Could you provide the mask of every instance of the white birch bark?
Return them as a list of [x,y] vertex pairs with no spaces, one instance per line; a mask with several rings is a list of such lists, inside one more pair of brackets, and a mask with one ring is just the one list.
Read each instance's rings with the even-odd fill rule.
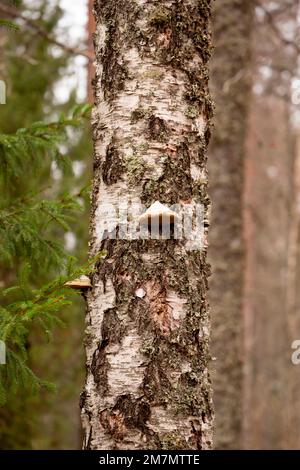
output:
[[206,149],[210,133],[211,104],[209,95],[207,62],[210,54],[210,0],[159,0],[96,0],[95,5],[96,32],[95,37],[96,66],[95,105],[93,120],[94,152],[94,185],[93,189],[90,251],[92,256],[104,249],[108,253],[92,278],[93,286],[87,296],[87,378],[81,401],[83,426],[85,432],[84,449],[206,449],[212,446],[212,410],[210,382],[208,372],[210,328],[206,296],[209,267],[206,262],[206,249],[189,251],[187,240],[103,240],[104,232],[120,228],[115,212],[107,213],[107,205],[126,201],[148,207],[157,200],[164,204],[203,204],[207,220],[209,201],[207,194]]

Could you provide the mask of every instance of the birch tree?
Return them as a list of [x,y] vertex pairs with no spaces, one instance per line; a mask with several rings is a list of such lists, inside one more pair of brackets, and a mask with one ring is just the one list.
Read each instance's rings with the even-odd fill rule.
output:
[[206,242],[196,249],[191,249],[188,238],[129,239],[119,236],[123,229],[111,207],[120,207],[120,200],[148,208],[156,201],[168,207],[176,204],[183,208],[188,205],[203,207],[206,236],[210,203],[207,192],[206,148],[209,140],[212,105],[208,89],[208,62],[211,51],[210,26],[211,0],[95,0],[94,7],[96,26],[95,38],[96,76],[94,83],[95,105],[93,117],[94,171],[90,241],[90,255],[94,257],[101,249],[106,251],[105,261],[98,264],[92,278],[92,287],[87,295],[86,335],[87,375],[81,402],[85,449],[209,449],[212,445],[212,411],[210,379],[208,374],[210,325],[207,298],[207,281],[210,271],[206,258]]

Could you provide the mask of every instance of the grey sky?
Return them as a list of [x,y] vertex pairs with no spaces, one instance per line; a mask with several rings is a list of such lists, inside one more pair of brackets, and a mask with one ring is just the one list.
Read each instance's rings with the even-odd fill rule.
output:
[[[66,35],[65,39],[69,45],[81,45],[84,49],[84,41],[86,40],[87,8],[88,3],[87,0],[59,0],[59,4],[65,13],[59,23],[59,27],[64,30]],[[71,62],[67,75],[60,80],[56,87],[55,93],[57,101],[67,101],[71,89],[76,89],[78,101],[82,101],[86,100],[87,76],[87,60],[81,56],[76,56]]]

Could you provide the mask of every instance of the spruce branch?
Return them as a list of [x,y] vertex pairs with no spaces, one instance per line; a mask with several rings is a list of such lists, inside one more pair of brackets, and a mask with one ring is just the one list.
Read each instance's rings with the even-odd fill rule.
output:
[[[48,339],[51,337],[51,332],[56,325],[63,326],[64,324],[58,315],[59,311],[65,306],[71,304],[69,294],[74,291],[66,286],[66,282],[74,279],[84,274],[91,274],[94,270],[95,265],[100,262],[107,253],[101,252],[81,267],[74,268],[74,258],[70,256],[65,274],[60,276],[50,283],[36,290],[28,291],[27,300],[21,299],[0,308],[0,340],[5,341],[7,352],[7,365],[0,365],[0,406],[5,404],[6,400],[7,394],[11,392],[15,393],[21,388],[29,388],[34,392],[39,391],[41,387],[53,388],[53,384],[46,382],[38,377],[27,364],[28,358],[28,353],[26,345],[28,335],[33,326],[36,325],[40,327]],[[22,292],[23,286],[17,285],[0,291],[0,295],[4,298],[8,297],[13,293]]]

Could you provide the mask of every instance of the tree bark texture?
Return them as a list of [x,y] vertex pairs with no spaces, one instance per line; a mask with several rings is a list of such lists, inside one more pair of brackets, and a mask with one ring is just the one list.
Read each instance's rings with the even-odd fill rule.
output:
[[212,199],[212,228],[210,232],[210,246],[209,259],[213,267],[213,273],[209,297],[212,308],[212,353],[215,358],[213,370],[213,384],[216,415],[214,444],[217,449],[242,448],[243,359],[243,300],[245,256],[243,233],[243,208],[245,144],[251,87],[251,35],[253,16],[253,3],[242,0],[219,0],[215,3],[213,29],[215,51],[211,65],[212,92],[216,107],[216,129],[210,150],[209,166],[210,182],[210,195]]
[[95,256],[101,249],[106,251],[105,260],[98,265],[92,280],[93,286],[87,296],[87,331],[86,335],[87,377],[81,401],[85,449],[209,449],[212,445],[212,419],[211,385],[208,372],[210,323],[207,300],[207,280],[210,270],[206,260],[206,248],[189,252],[186,240],[103,240],[104,204],[128,199],[149,206],[157,200],[166,205],[196,203],[204,205],[206,231],[210,203],[207,193],[206,148],[209,140],[212,105],[208,89],[208,61],[211,52],[210,23],[210,0],[97,0],[94,5],[96,24],[95,43],[96,63],[95,96],[96,102],[93,116],[94,160],[90,254]]

